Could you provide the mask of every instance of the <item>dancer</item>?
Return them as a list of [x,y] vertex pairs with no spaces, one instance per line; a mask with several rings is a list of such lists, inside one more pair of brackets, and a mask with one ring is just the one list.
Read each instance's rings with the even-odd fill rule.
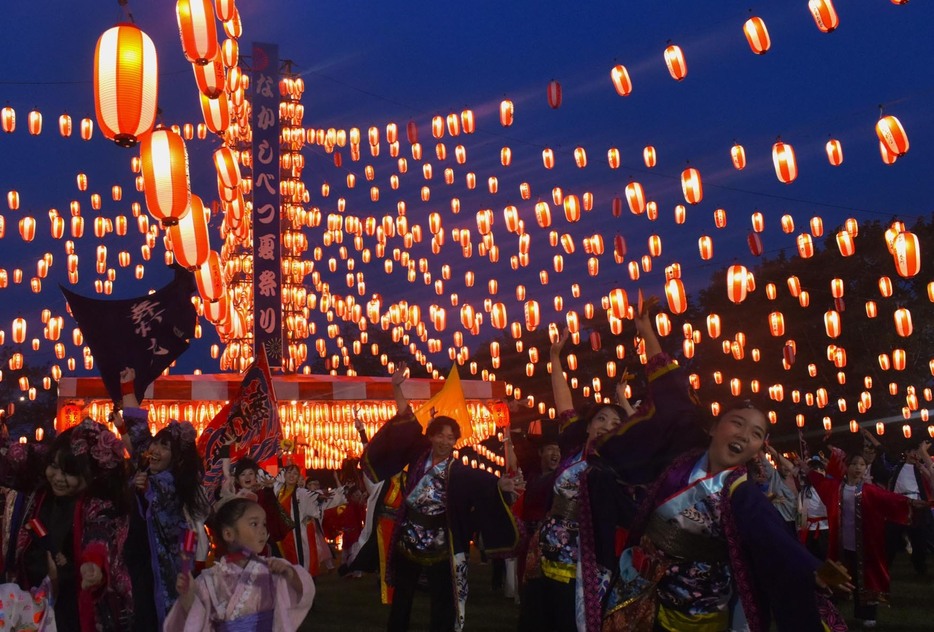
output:
[[190,573],[179,574],[176,586],[179,598],[169,613],[164,629],[188,632],[202,632],[248,630],[259,632],[296,631],[311,608],[315,593],[314,581],[305,569],[280,558],[261,557],[267,547],[269,536],[266,526],[266,512],[256,501],[256,496],[246,490],[217,502],[210,524],[218,556],[217,562],[194,579]]
[[323,510],[343,503],[343,493],[332,494],[322,497],[319,491],[310,491],[302,484],[299,466],[293,463],[285,467],[276,478],[274,490],[283,512],[291,522],[293,526],[286,536],[278,543],[283,556],[294,564],[302,566],[314,577],[318,574],[319,560],[317,541],[318,536],[316,527],[317,521],[321,519]]
[[60,626],[67,624],[83,632],[116,632],[133,628],[133,599],[130,578],[123,558],[128,526],[124,444],[104,426],[88,418],[78,425],[63,432],[48,445],[8,443],[8,433],[3,425],[0,446],[0,485],[16,489],[23,495],[24,503],[16,524],[10,525],[15,551],[12,568],[7,569],[22,587],[28,589],[39,587],[48,574],[48,554],[52,554],[58,573],[58,593],[54,607],[56,620]]
[[[453,418],[441,416],[433,418],[424,434],[410,407],[406,406],[374,435],[363,454],[364,472],[374,481],[389,479],[408,467],[404,496],[393,538],[391,566],[394,592],[388,626],[390,632],[408,630],[412,602],[420,575],[425,572],[428,577],[431,600],[431,632],[443,632],[462,628],[467,595],[467,559],[470,534],[476,529],[481,533],[489,551],[509,551],[517,545],[518,536],[515,523],[501,493],[515,491],[516,479],[505,478],[497,479],[492,474],[466,466],[452,456],[453,448],[460,436],[460,428]],[[403,400],[402,387],[405,376],[401,373],[392,380],[398,401]]]
[[135,371],[129,367],[122,371],[120,377],[124,393],[122,414],[115,415],[114,421],[124,440],[129,442],[131,455],[139,465],[130,480],[135,493],[130,513],[130,523],[125,557],[133,581],[136,630],[162,630],[166,615],[177,597],[174,581],[181,570],[183,541],[190,532],[197,546],[191,554],[202,566],[208,553],[208,541],[204,526],[209,512],[209,502],[202,486],[204,475],[203,461],[196,447],[196,431],[190,422],[172,420],[154,436],[149,432],[148,411],[141,409],[133,391]]

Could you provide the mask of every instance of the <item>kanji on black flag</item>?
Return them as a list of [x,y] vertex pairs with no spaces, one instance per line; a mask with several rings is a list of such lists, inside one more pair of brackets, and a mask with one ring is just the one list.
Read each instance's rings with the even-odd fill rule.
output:
[[175,278],[167,285],[151,294],[126,300],[108,300],[89,298],[74,293],[60,286],[75,319],[93,356],[107,391],[114,402],[122,401],[119,372],[126,367],[134,368],[136,375],[134,387],[136,398],[142,402],[146,388],[157,377],[189,347],[189,339],[193,337],[197,318],[196,310],[191,301],[191,294],[196,290],[193,275],[187,271],[177,268]]
[[198,451],[204,456],[205,468],[204,486],[211,491],[223,480],[222,459],[228,456],[232,459],[249,456],[259,463],[276,455],[282,438],[277,405],[265,350],[261,345],[257,350],[257,355],[253,363],[243,375],[239,394],[224,407],[204,430],[198,440]]

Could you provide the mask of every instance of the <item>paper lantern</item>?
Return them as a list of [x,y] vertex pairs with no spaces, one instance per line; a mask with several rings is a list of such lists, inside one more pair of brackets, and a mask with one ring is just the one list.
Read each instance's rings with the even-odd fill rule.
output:
[[145,195],[148,211],[166,227],[174,224],[188,212],[191,196],[187,152],[184,141],[179,135],[165,128],[158,128],[141,140],[141,161]]
[[548,103],[552,109],[556,109],[560,107],[562,102],[562,91],[559,81],[553,80],[548,83],[547,95]]
[[547,148],[542,151],[542,156],[543,164],[546,169],[552,169],[554,166],[554,153],[552,149]]
[[879,143],[880,156],[884,164],[889,165],[893,164],[898,160],[898,156],[890,151],[886,144],[881,141]]
[[502,126],[507,127],[512,125],[514,120],[514,104],[510,99],[501,101],[499,110],[500,116],[500,121]]
[[892,364],[893,368],[897,371],[904,371],[906,367],[907,361],[907,352],[903,349],[894,349],[892,353]]
[[730,301],[737,304],[745,300],[747,294],[748,274],[746,267],[738,264],[734,264],[728,269],[727,278],[727,294]]
[[774,167],[776,175],[779,181],[787,184],[793,182],[797,177],[797,168],[795,155],[792,145],[778,141],[773,146],[772,150]]
[[885,298],[891,297],[893,292],[893,286],[892,282],[890,278],[886,276],[881,276],[879,280],[878,284],[881,296]]
[[681,314],[685,312],[687,308],[687,298],[684,286],[680,279],[674,278],[667,281],[665,287],[665,291],[668,302],[668,306],[670,311],[675,314]]
[[736,170],[743,170],[746,165],[746,156],[744,147],[739,144],[734,144],[731,149],[731,160],[733,165]]
[[753,52],[760,55],[765,54],[769,49],[771,45],[770,37],[764,21],[760,18],[755,16],[750,18],[744,23],[743,30],[748,43]]
[[747,237],[747,244],[752,255],[756,256],[760,256],[763,254],[764,250],[761,238],[756,232],[750,232]]
[[683,52],[679,46],[675,45],[669,45],[664,52],[664,57],[666,65],[670,74],[675,80],[679,81],[683,80],[687,73],[687,67]]
[[241,177],[240,175],[239,164],[233,151],[228,147],[224,146],[214,152],[213,157],[215,166],[219,179],[223,186],[231,189],[239,186]]
[[14,319],[12,325],[12,339],[15,344],[22,344],[25,340],[27,329],[27,324],[25,318],[19,317]]
[[701,259],[706,261],[712,258],[713,254],[713,241],[709,236],[703,235],[698,239],[698,248]]
[[834,339],[840,336],[841,332],[841,320],[840,313],[834,310],[828,310],[824,316],[825,330],[827,336]]
[[902,337],[907,337],[911,335],[913,331],[913,327],[910,310],[904,308],[899,308],[894,313],[894,318],[896,333]]
[[199,95],[203,118],[207,127],[212,133],[221,134],[230,126],[229,105],[228,101],[226,97],[210,98],[202,92]]
[[838,166],[842,164],[843,160],[843,155],[842,146],[839,140],[831,139],[826,143],[825,148],[829,163],[833,166]]
[[94,92],[96,117],[103,134],[120,146],[131,147],[137,144],[139,137],[153,129],[157,108],[158,82],[158,64],[155,46],[149,36],[133,24],[119,24],[103,33],[97,41],[94,64]]
[[711,338],[718,338],[721,334],[721,324],[720,317],[716,314],[712,314],[707,317],[706,321],[708,334]]
[[16,123],[15,110],[10,106],[4,106],[0,112],[0,125],[5,133],[11,133],[15,131]]
[[[205,96],[211,99],[226,99],[224,92],[230,85],[239,83],[240,70],[236,66],[230,69],[230,72],[225,81],[224,65],[219,53],[203,64],[192,64],[196,84],[201,95]],[[237,90],[227,90],[233,95]]]
[[638,215],[645,212],[646,204],[644,190],[642,186],[639,182],[632,181],[626,185],[625,191],[628,205],[632,213]]
[[779,337],[784,335],[785,329],[783,314],[780,312],[771,312],[768,318],[770,332],[772,336]]
[[628,96],[632,90],[632,85],[628,71],[624,65],[616,65],[611,70],[611,80],[617,93],[621,96]]
[[798,235],[796,242],[799,256],[804,259],[811,258],[814,254],[814,250],[813,241],[810,234],[804,233]]
[[909,143],[907,135],[900,121],[894,116],[888,115],[880,118],[875,127],[877,135],[880,141],[890,153],[897,157],[899,157],[907,153],[909,148]]
[[202,65],[215,58],[219,51],[213,6],[211,0],[178,0],[176,4],[176,13],[182,48],[187,61],[197,64]]
[[644,163],[647,168],[653,168],[656,164],[657,161],[656,150],[654,146],[649,145],[649,146],[644,147],[643,153],[643,157]]
[[581,211],[579,198],[575,195],[570,195],[564,198],[563,203],[566,218],[568,222],[575,222],[580,221]]
[[808,7],[817,26],[821,32],[826,33],[831,32],[837,28],[839,24],[839,19],[834,6],[832,0],[809,0]]
[[576,164],[578,168],[585,168],[587,164],[586,150],[582,147],[577,147],[574,151],[575,164]]
[[897,271],[899,275],[905,278],[913,277],[919,273],[921,268],[920,243],[917,235],[909,231],[901,231],[895,238],[893,245],[893,255]]
[[714,222],[715,226],[719,229],[725,228],[727,224],[727,214],[725,209],[719,208],[714,211]]
[[167,228],[167,232],[172,242],[174,256],[177,263],[191,271],[197,270],[208,258],[210,251],[210,244],[206,214],[201,199],[196,195],[191,195],[190,211],[176,223]]
[[682,171],[681,178],[682,191],[685,201],[690,204],[695,205],[701,202],[703,198],[703,190],[701,178],[699,171],[694,168],[688,168]]

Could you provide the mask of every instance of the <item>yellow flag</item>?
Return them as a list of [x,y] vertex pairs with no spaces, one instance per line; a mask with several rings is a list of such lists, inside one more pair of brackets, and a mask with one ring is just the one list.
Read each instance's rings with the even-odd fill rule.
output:
[[461,440],[457,443],[461,444],[472,435],[472,427],[468,410],[456,365],[454,365],[442,389],[415,411],[415,415],[422,427],[427,427],[434,416],[447,416],[456,420],[461,430]]

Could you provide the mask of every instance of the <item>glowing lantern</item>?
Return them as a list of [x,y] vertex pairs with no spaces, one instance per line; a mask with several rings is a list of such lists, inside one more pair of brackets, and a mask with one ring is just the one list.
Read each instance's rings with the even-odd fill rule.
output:
[[811,258],[814,253],[813,241],[810,234],[802,233],[796,239],[799,256],[802,258]]
[[895,261],[897,273],[901,276],[907,278],[917,275],[921,267],[920,244],[917,235],[908,231],[901,231],[895,238],[893,245],[893,256]]
[[575,195],[570,195],[564,198],[563,203],[566,218],[568,222],[576,222],[580,220],[581,212],[579,198]]
[[490,312],[491,322],[492,326],[497,329],[505,329],[508,321],[505,305],[502,303],[494,303]]
[[837,28],[839,24],[839,19],[833,4],[832,0],[809,0],[808,7],[817,26],[821,32],[826,33],[831,32]]
[[554,153],[552,149],[547,148],[542,151],[542,156],[543,164],[546,169],[552,169],[554,166]]
[[713,254],[713,241],[709,236],[703,235],[698,240],[698,247],[701,259],[708,260],[712,258]]
[[562,91],[559,81],[553,80],[548,84],[547,95],[549,106],[553,109],[559,108],[562,102]]
[[843,155],[842,146],[839,140],[832,139],[827,142],[825,147],[829,163],[833,166],[838,166],[842,164],[843,160]]
[[27,120],[27,129],[31,135],[37,135],[41,134],[42,126],[42,114],[38,110],[34,110],[29,113]]
[[525,303],[524,310],[526,328],[530,331],[534,330],[540,325],[541,319],[540,308],[537,301],[532,300]]
[[725,209],[719,208],[714,211],[714,220],[715,226],[719,229],[726,227],[727,223],[727,215]]
[[199,95],[203,118],[208,129],[213,133],[218,134],[222,134],[230,126],[229,110],[229,106],[227,98],[223,97],[211,99],[202,92]]
[[213,156],[215,167],[221,183],[228,188],[234,188],[240,185],[240,177],[239,164],[233,152],[229,147],[223,146],[214,152]]
[[746,298],[748,285],[748,271],[745,266],[734,264],[728,269],[727,278],[727,294],[730,301],[734,303],[740,303]]
[[893,287],[892,282],[890,278],[886,276],[880,277],[878,285],[879,285],[880,294],[885,298],[891,297],[893,292]]
[[733,165],[736,170],[743,170],[746,165],[746,159],[745,150],[743,146],[739,144],[734,144],[731,149],[731,160]]
[[772,336],[779,337],[784,335],[785,329],[783,316],[781,312],[773,312],[769,314],[768,320],[770,332]]
[[906,132],[900,122],[895,116],[888,115],[881,118],[877,123],[875,129],[881,144],[894,156],[899,157],[907,153],[909,147],[909,143]]
[[875,301],[868,300],[865,304],[865,308],[866,314],[868,318],[875,318],[877,315],[877,306]]
[[514,120],[514,103],[510,100],[503,100],[500,104],[499,112],[500,114],[500,121],[502,126],[507,127],[512,125]]
[[836,240],[841,256],[847,257],[852,256],[855,252],[855,243],[852,234],[845,230],[843,231],[839,231],[836,236]]
[[825,313],[824,318],[825,328],[827,336],[831,338],[838,338],[841,332],[841,318],[839,312],[834,310],[830,310]]
[[666,65],[670,74],[675,80],[679,81],[683,80],[687,73],[687,67],[683,52],[679,46],[675,45],[669,45],[664,52],[664,57]]
[[176,6],[176,12],[182,48],[186,58],[192,63],[203,65],[217,56],[219,49],[213,8],[210,0],[178,0]]
[[632,85],[628,71],[624,65],[616,65],[611,70],[611,79],[615,89],[620,96],[628,96],[632,90]]
[[576,164],[578,168],[585,168],[587,164],[586,150],[582,147],[577,147],[574,151],[575,164]]
[[892,364],[893,368],[897,371],[904,371],[906,367],[907,361],[907,352],[903,349],[894,349],[892,353]]
[[190,189],[187,151],[183,139],[176,133],[164,128],[158,128],[141,140],[141,152],[142,174],[145,184],[144,189],[148,211],[166,227],[176,223],[188,212],[191,196]]
[[628,183],[625,190],[627,202],[632,213],[637,215],[645,212],[645,195],[642,185],[638,182],[633,181]]
[[0,125],[5,133],[11,133],[15,131],[16,123],[15,110],[9,106],[5,106],[0,112]]
[[190,211],[175,224],[168,227],[167,232],[172,242],[175,259],[178,264],[192,271],[198,269],[208,258],[210,251],[210,246],[207,219],[201,199],[196,195],[191,195]]
[[94,84],[95,108],[97,120],[105,137],[124,147],[132,147],[137,143],[140,136],[150,131],[154,125],[157,106],[158,82],[158,65],[155,47],[151,39],[134,24],[121,24],[104,32],[98,40],[95,51]]
[[795,154],[792,145],[778,141],[773,146],[772,150],[774,167],[776,175],[779,181],[786,184],[794,181],[797,176],[797,168]]
[[656,150],[654,146],[649,145],[644,148],[643,153],[644,164],[645,164],[647,168],[653,168],[656,164]]
[[24,242],[31,242],[35,236],[36,221],[32,216],[27,216],[20,220],[19,225],[19,232]]
[[748,43],[752,51],[756,54],[765,54],[769,49],[771,44],[770,37],[765,24],[761,18],[757,17],[751,17],[744,23],[743,30]]
[[686,168],[681,175],[681,182],[683,195],[686,202],[693,205],[699,203],[703,198],[703,190],[701,178],[699,171],[694,168]]
[[25,318],[19,317],[13,320],[12,329],[12,339],[14,343],[19,344],[23,343],[25,339],[27,330],[27,324]]
[[676,278],[668,280],[665,286],[665,291],[670,311],[675,314],[682,314],[687,308],[687,299],[685,290],[682,281]]
[[894,313],[894,321],[897,334],[902,337],[907,337],[911,335],[913,331],[913,326],[910,311],[905,308],[899,308]]
[[898,157],[896,154],[892,153],[888,147],[884,143],[880,141],[879,144],[880,155],[884,164],[889,165],[894,164]]

